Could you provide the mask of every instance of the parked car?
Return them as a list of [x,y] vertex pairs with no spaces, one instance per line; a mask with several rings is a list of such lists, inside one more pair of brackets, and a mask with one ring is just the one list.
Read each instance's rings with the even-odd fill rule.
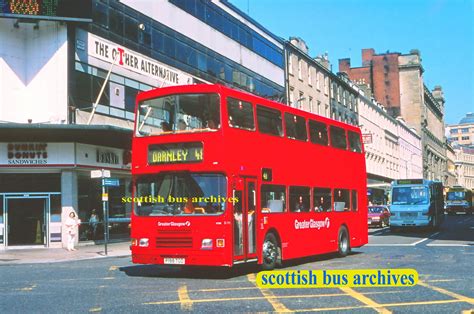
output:
[[373,206],[369,206],[368,209],[368,226],[375,226],[384,227],[389,225],[390,211],[388,207],[384,205],[377,205]]

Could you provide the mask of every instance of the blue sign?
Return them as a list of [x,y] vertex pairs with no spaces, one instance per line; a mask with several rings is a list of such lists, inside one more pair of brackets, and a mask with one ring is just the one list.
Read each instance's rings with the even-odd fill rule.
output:
[[109,186],[116,187],[120,186],[120,184],[119,179],[113,178],[103,178],[102,182],[103,186]]

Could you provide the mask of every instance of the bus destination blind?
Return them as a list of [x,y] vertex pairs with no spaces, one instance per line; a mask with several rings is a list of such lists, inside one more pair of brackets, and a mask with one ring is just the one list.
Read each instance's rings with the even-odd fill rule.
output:
[[199,162],[203,161],[203,147],[202,143],[176,143],[168,144],[150,145],[148,151],[148,162],[150,165],[163,164],[182,163]]

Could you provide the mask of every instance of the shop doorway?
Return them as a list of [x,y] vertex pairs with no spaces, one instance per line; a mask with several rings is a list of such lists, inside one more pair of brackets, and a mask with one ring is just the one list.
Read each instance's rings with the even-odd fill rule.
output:
[[47,204],[48,198],[44,197],[38,198],[6,198],[6,205],[8,238],[7,245],[11,246],[20,245],[45,245],[47,241],[46,237],[47,221],[46,217],[47,213]]

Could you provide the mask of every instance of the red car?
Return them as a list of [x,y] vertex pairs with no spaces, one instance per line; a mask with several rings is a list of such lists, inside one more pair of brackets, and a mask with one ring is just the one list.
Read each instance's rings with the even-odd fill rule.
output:
[[371,226],[375,226],[384,227],[389,225],[390,212],[387,206],[381,205],[377,205],[375,206],[369,206],[368,209],[368,225]]

